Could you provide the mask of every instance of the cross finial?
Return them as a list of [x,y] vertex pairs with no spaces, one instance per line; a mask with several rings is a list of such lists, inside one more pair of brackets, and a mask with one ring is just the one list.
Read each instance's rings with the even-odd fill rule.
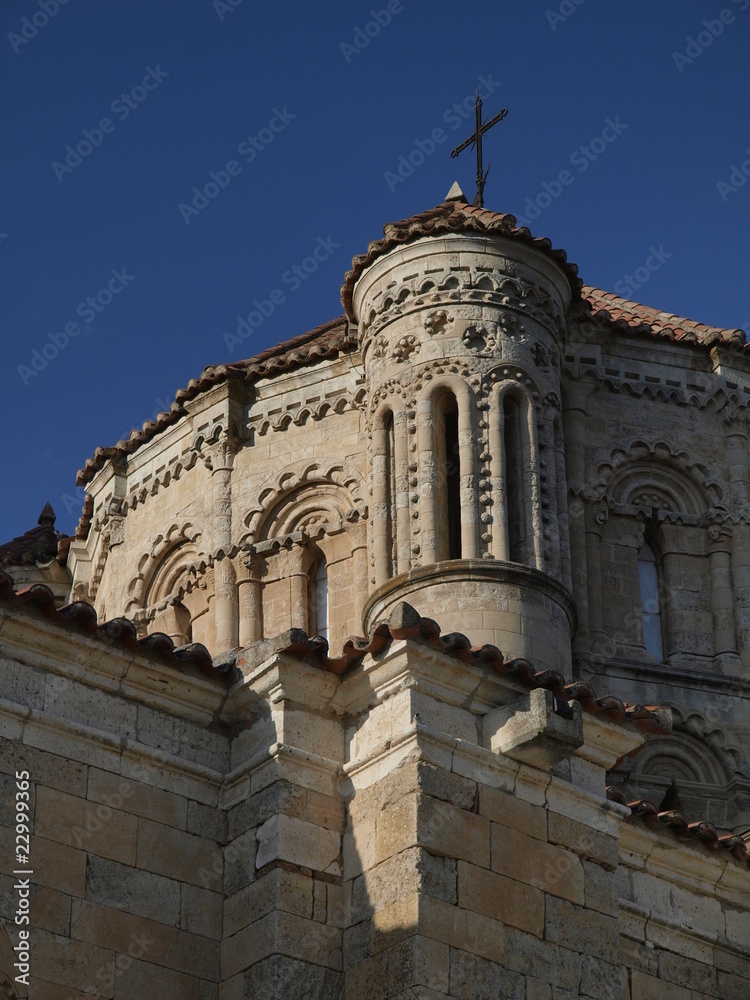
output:
[[477,166],[477,192],[473,202],[474,206],[483,207],[483,192],[490,166],[488,165],[487,171],[483,171],[482,154],[482,135],[508,114],[508,109],[504,109],[487,122],[482,123],[482,101],[477,90],[475,105],[475,112],[476,124],[474,133],[451,152],[451,158],[455,157],[467,147],[476,144]]

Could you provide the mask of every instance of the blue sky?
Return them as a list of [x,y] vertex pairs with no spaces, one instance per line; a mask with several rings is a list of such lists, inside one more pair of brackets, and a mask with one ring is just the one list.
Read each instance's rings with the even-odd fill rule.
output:
[[[341,314],[339,289],[352,257],[381,235],[383,224],[441,203],[454,178],[473,197],[475,166],[470,150],[451,161],[449,153],[473,127],[472,94],[481,85],[488,117],[506,106],[510,114],[485,138],[485,159],[492,164],[485,194],[486,207],[514,213],[568,252],[586,282],[707,323],[750,329],[748,274],[750,231],[750,163],[750,90],[745,73],[750,40],[750,0],[651,2],[422,0],[334,3],[189,0],[155,3],[151,0],[5,0],[0,8],[4,168],[0,252],[5,277],[0,330],[3,363],[0,372],[0,542],[30,528],[49,499],[63,531],[73,530],[83,500],[74,475],[98,445],[111,445],[170,404],[175,392],[208,365],[246,357]],[[256,300],[274,310],[238,344],[237,316],[247,316]],[[312,256],[318,267],[308,275],[301,262]]]

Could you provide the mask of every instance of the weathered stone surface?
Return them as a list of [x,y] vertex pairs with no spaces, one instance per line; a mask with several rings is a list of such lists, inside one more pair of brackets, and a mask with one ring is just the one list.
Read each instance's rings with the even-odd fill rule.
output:
[[159,921],[176,927],[179,923],[180,913],[181,883],[175,879],[167,878],[89,854],[86,863],[86,898],[93,902]]
[[619,964],[612,964],[591,956],[583,954],[582,958],[580,990],[581,995],[601,1000],[621,1000],[623,987],[623,975]]
[[108,947],[121,955],[135,955],[144,961],[212,981],[218,981],[219,965],[218,951],[214,942],[196,934],[190,934],[158,922],[83,900],[74,903],[71,921],[71,934],[73,938],[103,948]]
[[479,785],[478,795],[479,803],[479,813],[492,821],[519,831],[542,840],[547,839],[547,811],[500,789],[484,785]]
[[224,904],[224,936],[232,936],[243,928],[278,909],[307,918],[313,918],[313,877],[278,868],[269,872],[228,898]]
[[618,959],[618,936],[617,923],[615,919],[570,903],[566,900],[547,895],[546,902],[545,936],[550,940],[569,950],[579,952],[614,964]]
[[544,934],[544,894],[528,885],[460,861],[458,865],[458,901],[461,906],[500,920],[505,924],[528,932],[541,939]]
[[261,961],[248,970],[229,979],[223,987],[222,1000],[245,1000],[249,997],[262,996],[270,1000],[309,1000],[312,996],[319,1000],[344,1000],[344,978],[342,974],[329,969],[283,956],[275,955]]
[[581,976],[581,956],[578,951],[561,947],[549,940],[540,940],[525,932],[509,927],[505,931],[505,966],[510,969],[541,980],[561,988],[577,992]]
[[258,849],[256,857],[256,865],[259,870],[270,861],[281,860],[317,871],[325,872],[338,863],[341,852],[341,836],[335,831],[326,829],[308,822],[281,814],[270,818],[257,831]]
[[542,890],[552,895],[578,903],[584,903],[584,880],[581,862],[575,854],[508,828],[492,823],[492,870]]
[[451,948],[450,957],[450,997],[471,997],[475,1000],[495,1000],[499,997],[509,1000],[527,1000],[526,977],[505,969],[502,965],[479,958],[467,951]]

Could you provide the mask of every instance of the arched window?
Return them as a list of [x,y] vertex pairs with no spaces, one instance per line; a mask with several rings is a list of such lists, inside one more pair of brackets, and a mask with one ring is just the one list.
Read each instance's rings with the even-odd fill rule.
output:
[[526,563],[527,558],[527,531],[525,501],[526,489],[524,459],[524,442],[523,413],[519,398],[514,393],[506,393],[503,399],[503,442],[505,461],[505,472],[509,559],[514,562]]
[[313,584],[311,625],[310,631],[328,640],[329,636],[328,601],[328,576],[326,559],[322,556],[316,567]]
[[436,446],[435,454],[438,489],[437,505],[438,513],[439,559],[460,559],[462,555],[460,483],[461,473],[459,453],[458,408],[455,396],[447,392],[440,396],[436,404],[435,421]]
[[643,641],[646,651],[655,657],[658,661],[663,661],[663,644],[662,621],[659,597],[658,567],[655,554],[648,542],[644,541],[638,556]]

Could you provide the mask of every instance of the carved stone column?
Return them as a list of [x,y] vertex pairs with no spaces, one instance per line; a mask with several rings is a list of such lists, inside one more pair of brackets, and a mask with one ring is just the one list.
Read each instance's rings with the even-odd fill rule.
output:
[[736,632],[731,567],[731,555],[732,533],[731,528],[725,525],[714,524],[708,527],[709,546],[709,561],[711,581],[711,605],[713,620],[714,656],[723,658],[729,654],[736,656]]
[[261,591],[262,563],[262,557],[246,552],[241,559],[242,568],[238,580],[239,620],[239,646],[245,647],[263,638],[262,603]]
[[573,591],[578,611],[578,630],[574,640],[574,649],[587,648],[590,644],[590,631],[589,598],[587,586],[587,552],[586,523],[583,498],[586,470],[585,458],[587,406],[592,390],[592,385],[565,386],[563,409],[563,423],[565,438],[565,464],[569,497],[567,509]]
[[229,651],[238,645],[238,604],[235,573],[229,557],[232,546],[232,516],[231,475],[236,452],[241,442],[234,436],[223,432],[217,440],[203,445],[201,453],[206,466],[211,472],[211,493],[210,552],[215,560],[215,572],[216,590],[213,604],[216,642],[216,651],[220,653]]

